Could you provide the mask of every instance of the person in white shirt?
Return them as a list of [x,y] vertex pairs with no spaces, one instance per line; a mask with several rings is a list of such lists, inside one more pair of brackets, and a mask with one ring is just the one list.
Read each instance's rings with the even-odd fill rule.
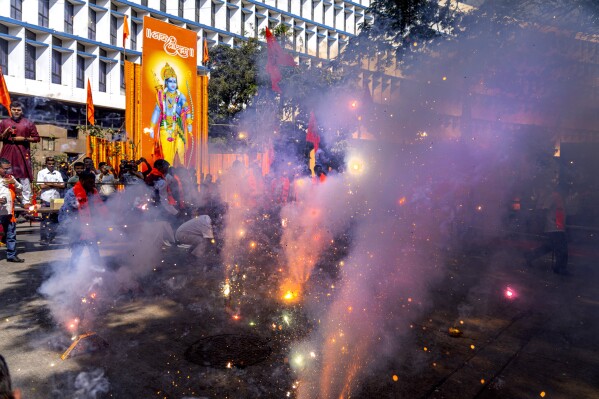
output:
[[6,249],[7,262],[20,263],[25,261],[18,257],[16,251],[16,221],[14,215],[14,208],[16,195],[22,191],[22,185],[10,174],[11,166],[10,162],[5,158],[0,158],[0,222],[4,231],[4,240],[7,250]]
[[214,238],[210,217],[207,215],[200,215],[184,223],[176,230],[175,237],[176,241],[180,243],[180,246],[189,247],[191,253],[197,257],[199,257],[205,252],[206,241]]
[[[37,177],[37,183],[41,189],[40,197],[42,202],[42,206],[49,207],[52,200],[60,198],[60,190],[65,188],[65,183],[60,172],[55,170],[56,162],[53,157],[46,157],[46,167],[38,172]],[[49,212],[44,214],[40,227],[40,245],[45,246],[52,242],[56,235],[56,230],[58,226],[58,221],[56,213]]]

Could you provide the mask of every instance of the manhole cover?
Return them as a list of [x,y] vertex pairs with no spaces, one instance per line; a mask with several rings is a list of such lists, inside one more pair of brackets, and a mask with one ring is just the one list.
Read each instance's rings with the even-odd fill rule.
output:
[[204,366],[219,368],[229,368],[236,367],[241,368],[256,364],[261,362],[268,358],[272,351],[267,341],[257,336],[249,335],[224,334],[207,337],[199,340],[190,346],[185,353],[185,358],[189,361]]

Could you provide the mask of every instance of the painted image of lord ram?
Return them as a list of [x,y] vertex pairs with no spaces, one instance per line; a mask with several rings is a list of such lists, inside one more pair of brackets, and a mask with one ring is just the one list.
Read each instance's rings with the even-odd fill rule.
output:
[[189,81],[184,81],[187,93],[180,91],[178,72],[166,62],[160,72],[160,79],[155,72],[156,82],[156,104],[151,117],[151,123],[149,128],[144,129],[154,140],[154,153],[156,158],[163,158],[173,165],[185,165],[185,153],[187,144],[193,139],[193,104]]

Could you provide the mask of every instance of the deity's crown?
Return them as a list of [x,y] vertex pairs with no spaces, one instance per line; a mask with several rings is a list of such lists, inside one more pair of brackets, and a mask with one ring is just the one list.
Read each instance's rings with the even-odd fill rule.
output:
[[173,78],[177,79],[176,73],[174,69],[167,63],[164,66],[161,71],[161,76],[163,80],[170,79],[168,78]]

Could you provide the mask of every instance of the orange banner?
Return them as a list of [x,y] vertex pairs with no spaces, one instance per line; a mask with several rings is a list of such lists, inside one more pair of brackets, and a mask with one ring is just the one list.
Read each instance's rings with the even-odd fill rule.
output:
[[173,166],[197,167],[200,139],[194,118],[199,110],[196,102],[197,48],[197,33],[148,17],[144,17],[141,92],[141,125],[143,132],[140,138],[140,154],[149,159],[165,158]]

